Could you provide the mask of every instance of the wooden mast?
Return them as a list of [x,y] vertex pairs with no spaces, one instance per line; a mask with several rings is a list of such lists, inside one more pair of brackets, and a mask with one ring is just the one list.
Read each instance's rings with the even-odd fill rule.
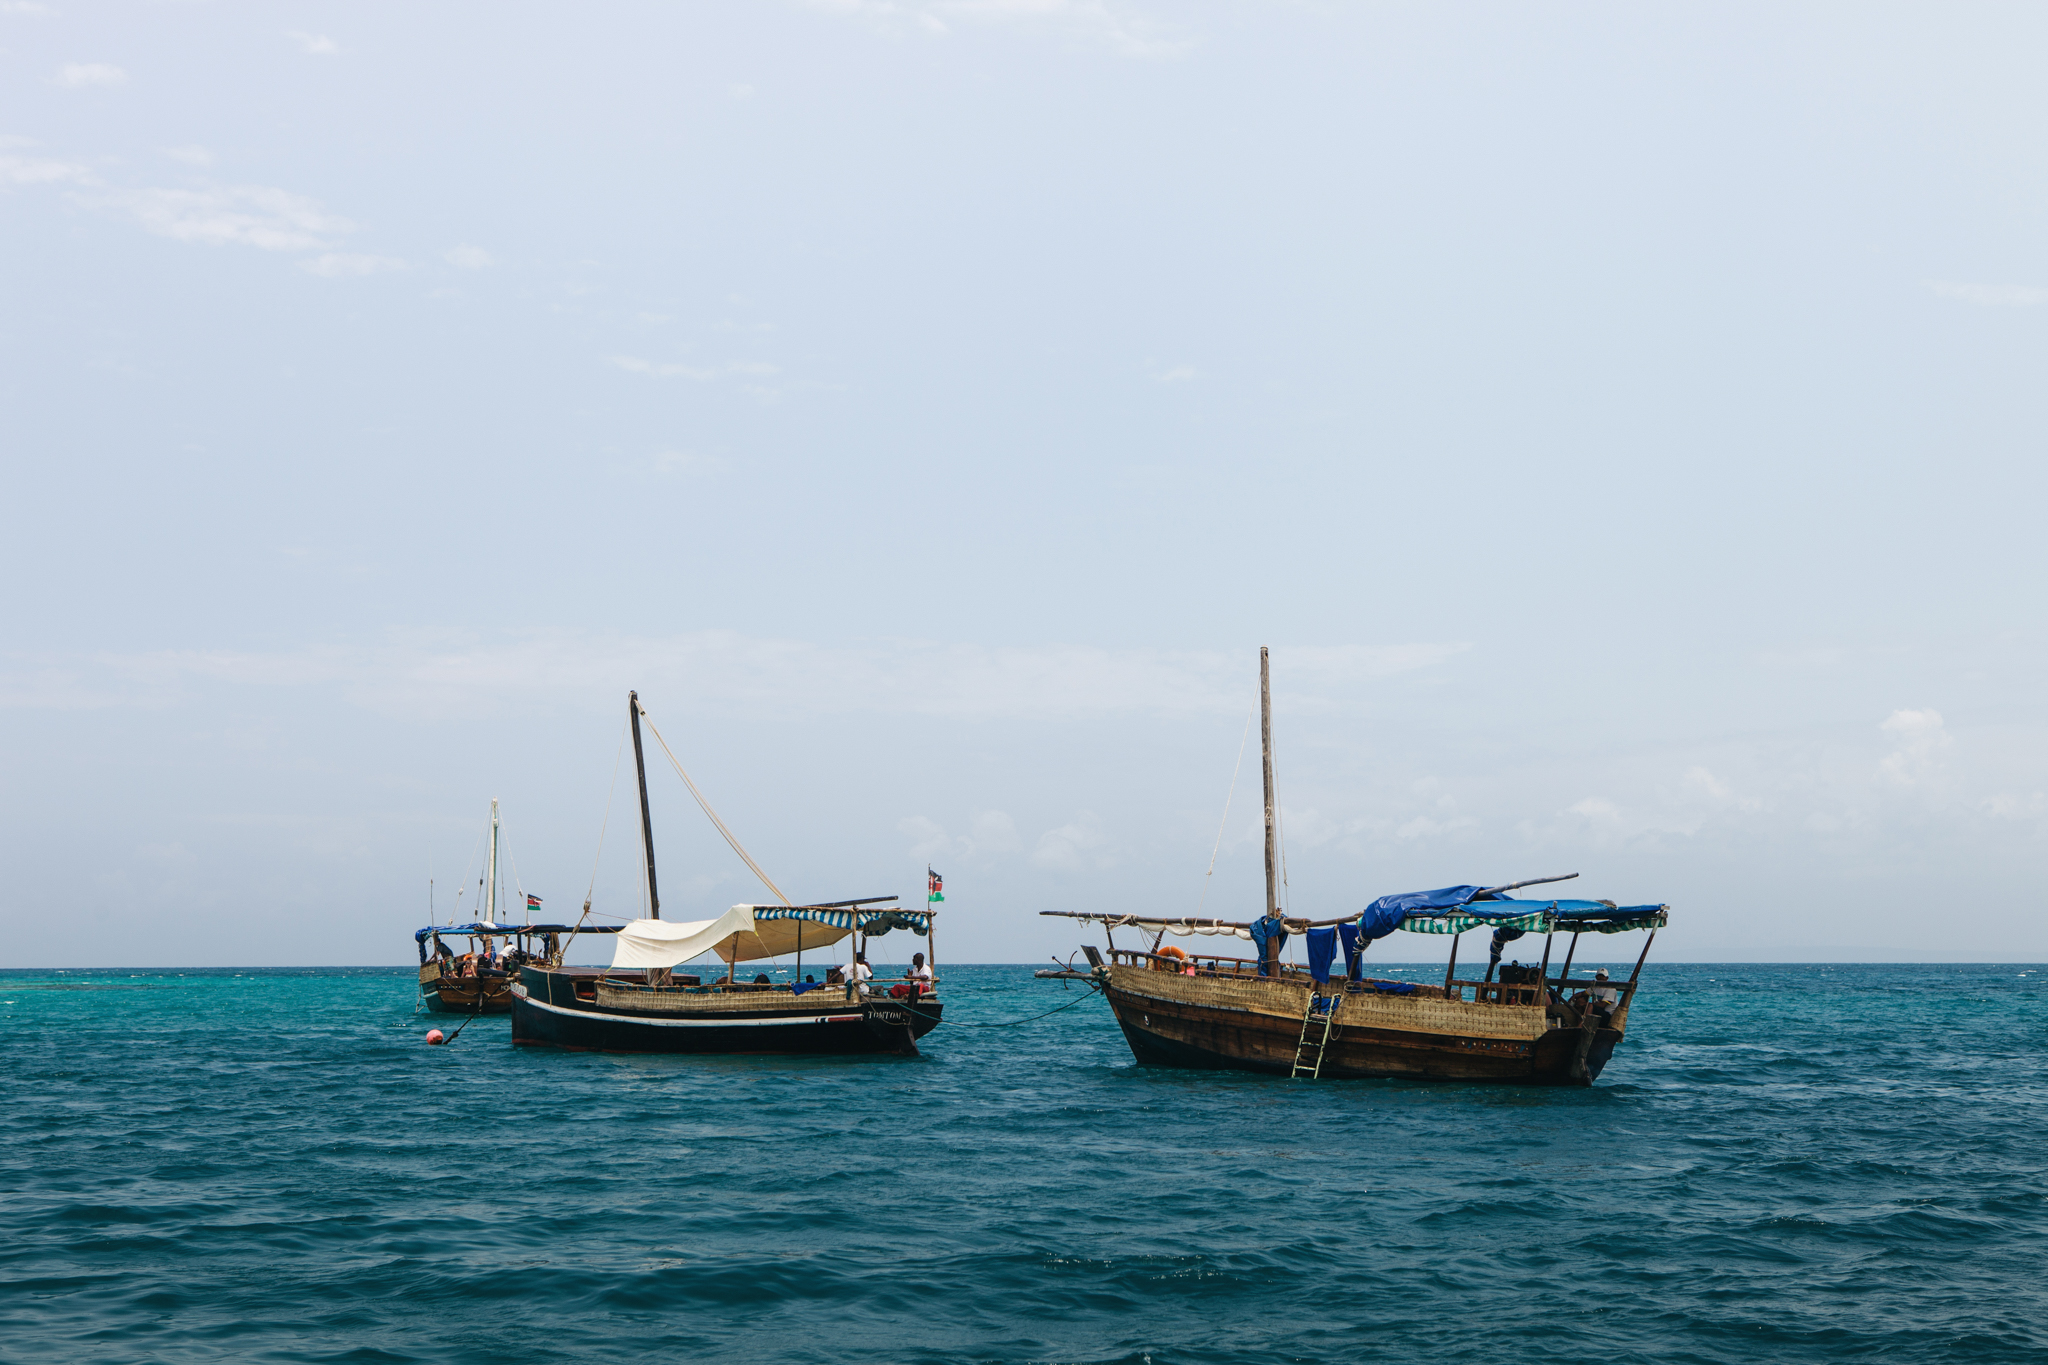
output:
[[488,861],[483,919],[485,923],[495,924],[496,902],[499,877],[499,803],[497,798],[492,798],[491,809]]
[[[1264,786],[1264,845],[1266,896],[1265,916],[1273,920],[1278,918],[1276,843],[1276,814],[1272,757],[1268,648],[1260,648],[1260,684],[1262,759]],[[1263,955],[1270,973],[1278,959],[1278,939],[1268,937]]]
[[659,905],[654,852],[652,844],[651,825],[640,724],[641,710],[636,691],[629,691],[629,715],[635,754],[646,869],[646,880],[650,918],[659,919]]

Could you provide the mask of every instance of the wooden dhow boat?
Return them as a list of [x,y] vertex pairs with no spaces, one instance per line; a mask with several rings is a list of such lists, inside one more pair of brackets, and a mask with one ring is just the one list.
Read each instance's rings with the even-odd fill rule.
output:
[[[1650,944],[1670,913],[1665,905],[1621,906],[1602,900],[1513,898],[1507,892],[1571,879],[1575,874],[1488,887],[1469,885],[1381,897],[1358,914],[1317,921],[1286,915],[1278,906],[1268,658],[1261,649],[1261,695],[1265,798],[1266,911],[1257,920],[1239,921],[1099,912],[1040,912],[1104,925],[1108,954],[1085,945],[1089,968],[1038,972],[1040,977],[1086,981],[1104,993],[1135,1057],[1141,1064],[1246,1070],[1304,1078],[1404,1077],[1533,1085],[1591,1085],[1623,1038]],[[1369,943],[1397,930],[1454,936],[1442,986],[1367,977],[1363,959]],[[1647,932],[1648,936],[1626,982],[1572,977],[1572,964],[1582,935]],[[1483,980],[1457,975],[1458,937],[1473,929],[1491,930],[1491,952]],[[1250,959],[1161,945],[1166,935],[1244,940],[1257,949]],[[1534,933],[1544,936],[1540,966],[1496,968],[1504,945]],[[1307,967],[1282,964],[1280,950],[1294,932],[1305,936]],[[1113,934],[1120,927],[1151,935],[1151,948],[1117,948]],[[1549,973],[1558,934],[1570,935],[1559,975]]]
[[[505,926],[486,921],[460,925],[429,925],[415,932],[419,952],[421,1002],[432,1012],[460,1014],[505,1014],[511,1012],[511,987],[521,967],[531,961],[559,964],[571,938],[579,934],[613,934],[619,926],[536,924]],[[449,940],[464,940],[465,951],[456,953]]]
[[[414,933],[419,953],[419,1003],[432,1012],[460,1014],[502,1014],[511,1012],[511,986],[520,966],[529,960],[559,961],[570,937],[578,933],[611,933],[616,927],[573,926],[556,924],[498,924],[496,920],[503,893],[501,870],[502,833],[499,802],[493,798],[486,832],[487,852],[477,884],[478,900],[470,912],[482,911],[482,919],[464,924],[430,924]],[[519,887],[528,920],[543,902]],[[456,895],[457,919],[467,887]],[[450,946],[453,940],[464,940],[461,953]]]
[[[795,904],[782,894],[717,817],[648,718],[650,730],[711,822],[778,902],[735,905],[714,918],[694,921],[663,920],[658,889],[641,732],[646,713],[635,693],[629,693],[629,717],[639,792],[647,915],[618,928],[610,968],[574,968],[545,963],[527,964],[511,987],[513,1043],[610,1052],[666,1053],[879,1054],[917,1055],[917,1041],[942,1021],[935,977],[907,977],[898,981],[854,980],[798,981],[737,980],[736,964],[794,954],[801,974],[803,956],[854,938],[864,958],[867,939],[902,928],[931,941],[935,911],[899,908],[894,896],[811,904]],[[712,952],[727,965],[725,980],[706,983],[697,975],[676,975],[675,967]]]

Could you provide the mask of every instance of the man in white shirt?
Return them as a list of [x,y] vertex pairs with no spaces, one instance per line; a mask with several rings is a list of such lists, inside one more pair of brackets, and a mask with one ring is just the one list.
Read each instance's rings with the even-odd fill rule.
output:
[[856,953],[852,961],[844,970],[843,974],[852,989],[852,993],[864,996],[867,992],[867,982],[872,979],[873,973],[866,961],[864,954]]
[[1618,998],[1617,992],[1609,983],[1609,975],[1606,969],[1602,968],[1595,972],[1595,984],[1590,993],[1590,1004],[1606,1013],[1611,1013]]
[[933,973],[926,963],[925,955],[921,953],[914,953],[911,967],[908,975],[911,979],[929,983],[933,978]]

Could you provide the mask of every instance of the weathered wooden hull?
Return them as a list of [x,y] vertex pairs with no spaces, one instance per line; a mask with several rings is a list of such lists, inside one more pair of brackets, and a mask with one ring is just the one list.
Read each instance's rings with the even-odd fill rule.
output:
[[474,1015],[479,1014],[505,1014],[511,1011],[512,999],[509,981],[492,981],[480,992],[474,987],[466,989],[450,984],[422,988],[422,998],[429,1010],[438,1013]]
[[[1559,1027],[1541,1006],[1484,1004],[1363,992],[1347,995],[1322,1056],[1320,1076],[1325,1079],[1404,1078],[1526,1085],[1587,1085],[1597,1078],[1624,1033],[1620,1027]],[[1191,977],[1118,966],[1104,990],[1135,1058],[1142,1064],[1292,1075],[1310,990],[1296,982]]]
[[649,1008],[634,1005],[632,991],[598,989],[590,973],[528,968],[512,991],[512,1041],[517,1044],[624,1053],[823,1055],[918,1055],[917,1040],[942,1021],[942,1002],[927,996],[910,1005],[890,998],[848,1001],[840,987],[821,988],[796,998],[782,992],[730,996],[708,1004],[701,998],[650,1002]]
[[484,977],[466,976],[443,972],[440,962],[436,960],[422,965],[419,975],[421,998],[431,1012],[466,1015],[510,1013],[511,1008],[511,976],[496,975]]

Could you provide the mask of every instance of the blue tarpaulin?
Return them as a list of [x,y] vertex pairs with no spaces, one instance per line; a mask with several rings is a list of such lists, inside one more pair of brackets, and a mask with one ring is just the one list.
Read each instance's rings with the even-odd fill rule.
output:
[[1484,888],[1469,885],[1444,888],[1436,890],[1383,896],[1370,904],[1361,914],[1359,926],[1362,937],[1368,941],[1386,936],[1400,927],[1402,921],[1410,912],[1435,912],[1463,907]]
[[[1516,929],[1542,932],[1551,927],[1567,931],[1613,932],[1641,928],[1655,928],[1663,923],[1668,909],[1661,905],[1618,907],[1603,901],[1574,899],[1519,900],[1487,892],[1476,886],[1455,886],[1435,890],[1383,896],[1362,911],[1358,923],[1363,940],[1385,937],[1413,917],[1418,923],[1411,927],[1434,932],[1453,932],[1490,923],[1507,931],[1503,942],[1520,936]],[[1503,923],[1527,918],[1523,924]]]
[[1330,978],[1330,969],[1337,945],[1337,935],[1334,927],[1307,928],[1305,935],[1309,968],[1313,980],[1319,984],[1326,984]]
[[1362,944],[1359,926],[1355,923],[1347,923],[1337,926],[1343,948],[1346,976],[1354,982],[1362,978]]
[[1281,919],[1263,916],[1250,924],[1248,931],[1253,942],[1258,948],[1258,974],[1264,976],[1269,974],[1267,947],[1269,940],[1274,944],[1274,955],[1275,959],[1284,949],[1288,934]]

